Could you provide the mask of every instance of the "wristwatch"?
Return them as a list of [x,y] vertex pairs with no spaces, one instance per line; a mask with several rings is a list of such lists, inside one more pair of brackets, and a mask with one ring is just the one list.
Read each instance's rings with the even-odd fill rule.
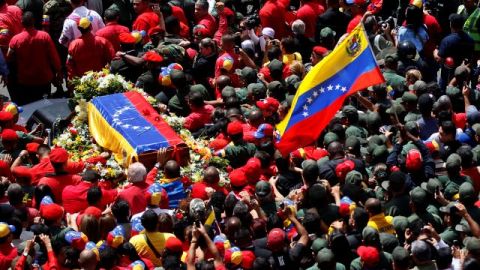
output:
[[28,256],[28,252],[24,251],[23,254],[23,256],[27,257]]

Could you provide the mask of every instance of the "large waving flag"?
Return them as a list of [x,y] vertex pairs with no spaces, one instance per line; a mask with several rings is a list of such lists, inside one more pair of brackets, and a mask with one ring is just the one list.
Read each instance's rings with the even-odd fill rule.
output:
[[315,141],[342,105],[345,99],[352,94],[367,87],[385,82],[374,56],[369,46],[368,38],[361,23],[329,54],[307,74],[297,90],[290,110],[286,116],[276,127],[280,137],[276,147],[285,156],[297,149],[310,144]]
[[90,133],[99,145],[114,152],[117,161],[126,161],[127,165],[131,163],[134,158],[138,161],[138,154],[144,153],[150,151],[155,151],[163,147],[175,146],[183,141],[176,133],[162,118],[140,93],[131,91],[129,92],[97,97],[93,99],[88,105],[88,115],[89,129]]

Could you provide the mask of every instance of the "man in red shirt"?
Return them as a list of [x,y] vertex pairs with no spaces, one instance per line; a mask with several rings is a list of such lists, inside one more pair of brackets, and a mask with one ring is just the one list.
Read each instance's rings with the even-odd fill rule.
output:
[[72,42],[69,46],[68,51],[67,66],[68,78],[79,77],[83,76],[86,71],[100,71],[113,59],[115,52],[110,42],[102,37],[94,36],[91,32],[91,21],[87,18],[79,19],[78,28],[82,34],[82,36]]
[[204,200],[208,200],[213,192],[218,191],[224,193],[225,195],[229,194],[225,188],[218,185],[220,179],[218,169],[213,166],[205,168],[203,175],[203,180],[192,185],[191,194],[191,199],[198,198]]
[[324,12],[324,7],[317,2],[313,0],[302,0],[303,5],[301,6],[297,12],[297,19],[302,20],[305,24],[305,36],[309,38],[314,38],[316,33],[316,28],[317,20],[318,16]]
[[361,21],[363,17],[363,16],[367,10],[368,4],[366,0],[354,0],[354,5],[352,5],[352,9],[351,10],[353,18],[352,18],[347,27],[347,33],[350,33]]
[[119,197],[125,200],[129,203],[131,214],[132,215],[139,213],[145,210],[147,206],[147,201],[144,195],[149,186],[146,181],[147,172],[145,166],[141,163],[137,162],[130,165],[128,169],[127,175],[127,179],[130,183],[123,190],[119,191]]
[[6,55],[8,50],[9,43],[12,37],[22,31],[22,27],[21,20],[22,12],[18,6],[12,5],[8,5],[4,0],[0,0],[0,47],[4,55]]
[[118,24],[119,15],[119,11],[116,9],[107,9],[104,13],[104,19],[106,23],[105,27],[97,31],[95,35],[107,39],[112,45],[115,51],[116,52],[120,51],[120,47],[119,34],[122,33],[128,33],[130,32],[128,28],[122,25]]
[[208,37],[213,37],[217,29],[217,25],[216,21],[214,17],[208,13],[209,5],[209,3],[205,0],[198,0],[195,4],[195,21],[197,25],[202,25],[206,28],[208,33]]
[[276,0],[267,0],[265,4],[259,12],[259,15],[261,22],[262,27],[269,27],[275,29],[275,38],[281,39],[287,35],[287,26],[285,22],[286,9],[284,5],[280,1]]
[[203,127],[207,124],[211,123],[212,119],[212,115],[214,110],[214,107],[210,105],[206,105],[204,102],[204,99],[201,93],[197,92],[191,92],[189,96],[188,102],[191,110],[191,113],[185,118],[184,127],[192,132],[196,131]]
[[[92,170],[86,170],[82,175],[82,180],[79,184],[75,185],[70,185],[65,187],[62,193],[62,199],[63,205],[65,212],[70,213],[76,213],[86,209],[89,205],[87,199],[87,193],[90,188],[97,185],[99,179],[101,178],[99,174]],[[100,204],[102,207],[113,202],[117,195],[117,190],[114,189],[110,190],[102,189],[102,198]]]
[[62,79],[60,59],[54,44],[48,33],[34,28],[34,20],[33,13],[29,12],[25,12],[22,19],[24,30],[12,38],[9,44],[9,49],[7,55],[7,59],[15,69],[12,73],[16,73],[15,79],[9,83],[9,93],[11,98],[16,104],[21,105],[27,104],[41,99],[45,95],[49,95],[51,91],[51,82],[57,83]]
[[[132,29],[138,31],[145,31],[145,34],[152,28],[158,26],[160,22],[159,11],[153,11],[148,0],[133,0],[133,7],[135,11],[138,16],[136,20],[135,20],[133,24]],[[146,39],[144,39],[144,43],[148,42],[148,37],[145,35]]]
[[49,157],[51,164],[54,169],[54,173],[48,174],[44,177],[39,180],[38,185],[46,185],[50,187],[54,196],[55,202],[62,203],[62,193],[64,188],[69,185],[76,185],[81,181],[81,177],[78,175],[70,174],[66,171],[66,167],[68,160],[68,153],[65,149],[61,148],[55,148],[50,152]]

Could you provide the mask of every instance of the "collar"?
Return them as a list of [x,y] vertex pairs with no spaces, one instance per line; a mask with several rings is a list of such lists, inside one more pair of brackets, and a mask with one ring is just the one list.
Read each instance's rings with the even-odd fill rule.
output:
[[177,177],[175,178],[162,178],[159,180],[160,184],[168,184],[180,179],[181,178]]

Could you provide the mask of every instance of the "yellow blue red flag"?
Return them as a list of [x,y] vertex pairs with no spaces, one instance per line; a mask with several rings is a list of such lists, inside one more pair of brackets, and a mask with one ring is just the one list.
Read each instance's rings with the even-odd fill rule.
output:
[[286,116],[276,127],[279,137],[276,148],[285,156],[299,148],[310,144],[315,141],[342,105],[345,99],[352,94],[367,87],[385,82],[384,78],[377,64],[372,51],[369,46],[368,38],[361,23],[336,47],[336,48],[307,74],[297,90],[290,109]]

